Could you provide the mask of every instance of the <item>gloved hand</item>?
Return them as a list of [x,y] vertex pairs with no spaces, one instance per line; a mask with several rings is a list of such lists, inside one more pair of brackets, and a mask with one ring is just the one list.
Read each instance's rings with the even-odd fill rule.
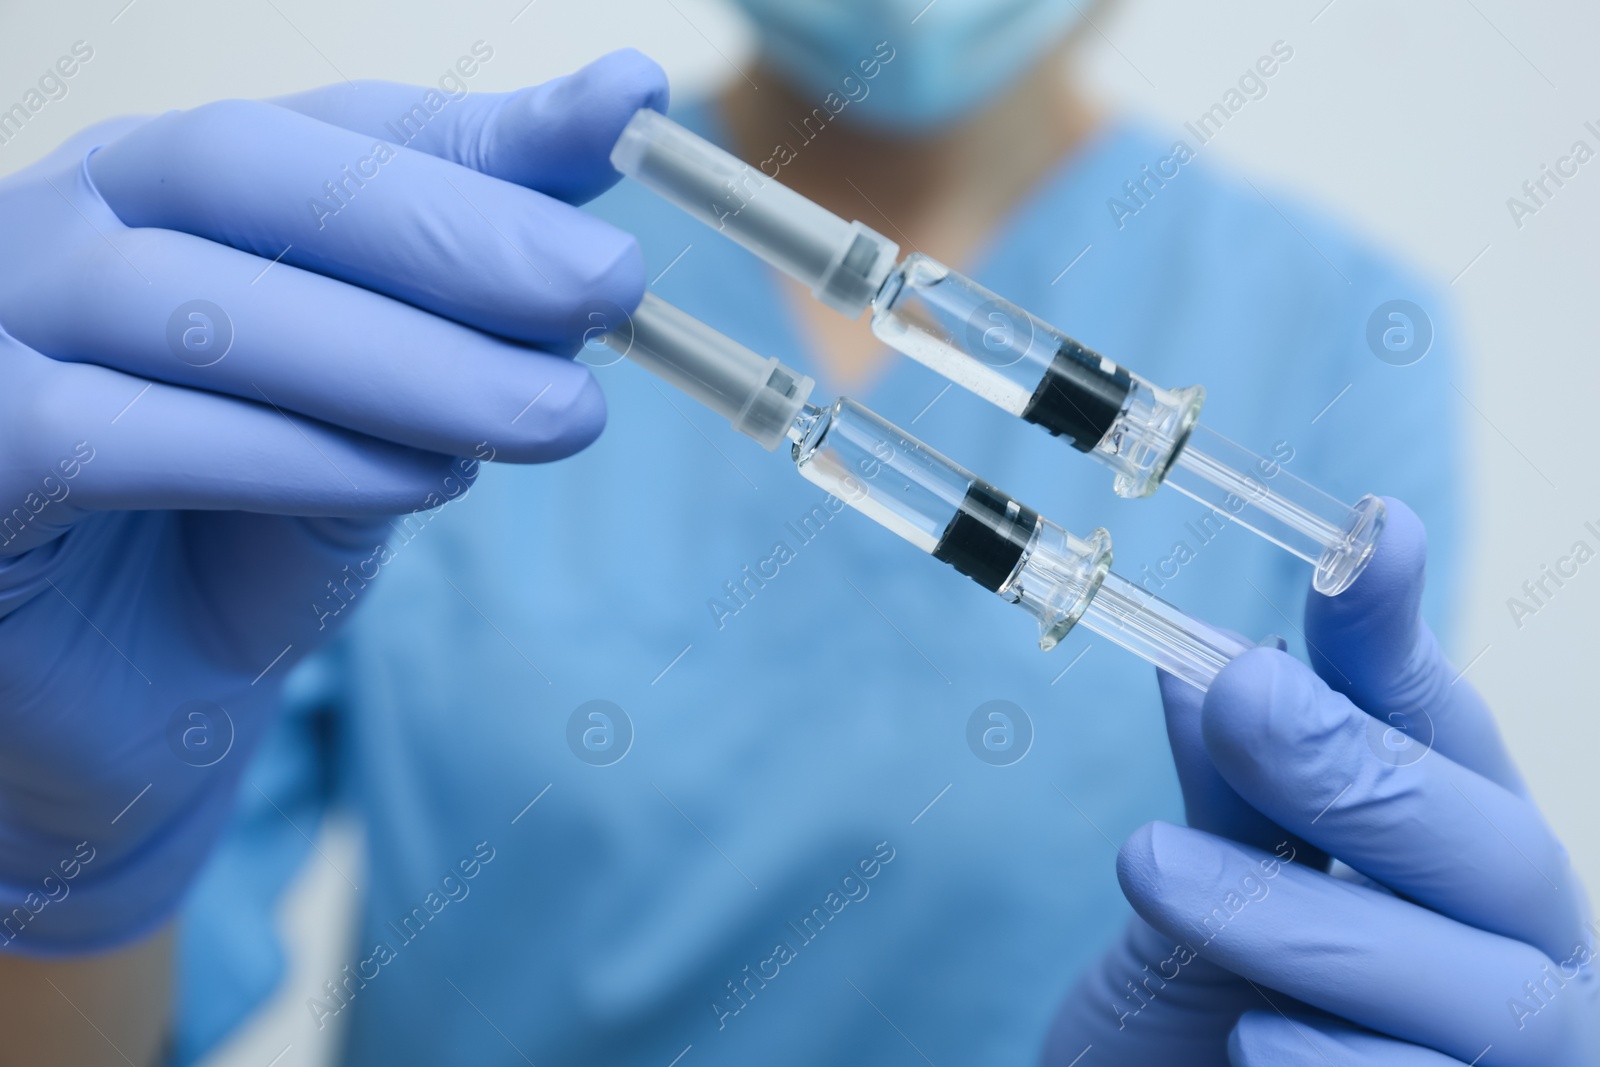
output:
[[[1576,1067],[1600,1063],[1600,987],[1587,900],[1562,848],[1532,803],[1482,699],[1445,659],[1418,614],[1425,558],[1425,536],[1416,515],[1394,500],[1375,558],[1353,586],[1335,599],[1312,593],[1305,625],[1316,673],[1276,649],[1252,650],[1225,668],[1206,695],[1165,677],[1162,692],[1191,828],[1155,823],[1138,830],[1121,851],[1118,877],[1140,918],[1066,1001],[1052,1029],[1043,1061],[1050,1064],[1230,1064],[1234,1067],[1475,1064],[1479,1067]],[[1326,874],[1329,855],[1349,866]]]
[[242,768],[270,720],[284,674],[347,619],[390,556],[388,517],[459,499],[485,458],[538,463],[582,449],[602,428],[605,407],[595,381],[569,357],[595,309],[631,309],[643,293],[643,261],[632,238],[571,206],[617,179],[606,157],[622,126],[639,106],[665,106],[665,75],[638,52],[618,52],[558,81],[510,94],[472,95],[383,83],[337,86],[274,102],[225,101],[149,119],[118,120],[81,133],[38,164],[0,180],[0,951],[45,955],[104,949],[146,933],[170,916],[222,826]]

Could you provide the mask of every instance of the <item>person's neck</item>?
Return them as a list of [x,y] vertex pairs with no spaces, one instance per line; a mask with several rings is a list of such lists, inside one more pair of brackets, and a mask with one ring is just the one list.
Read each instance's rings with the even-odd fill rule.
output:
[[783,183],[847,219],[859,219],[904,246],[952,264],[961,264],[1008,213],[1053,167],[1082,143],[1094,129],[1098,116],[1070,84],[1059,50],[1037,64],[1029,75],[1002,97],[962,122],[918,136],[887,133],[851,122],[850,105],[823,127],[812,116],[814,102],[792,90],[769,68],[759,66],[753,76],[761,88],[754,91],[741,79],[719,101],[738,155],[749,160],[781,160],[788,155],[774,156],[775,146],[786,145],[794,152],[776,175]]

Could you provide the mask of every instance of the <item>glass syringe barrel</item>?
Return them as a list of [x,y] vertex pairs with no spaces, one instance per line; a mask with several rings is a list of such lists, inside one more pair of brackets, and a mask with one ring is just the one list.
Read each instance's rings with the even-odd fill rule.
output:
[[1167,391],[1121,367],[1014,304],[926,256],[913,253],[892,271],[873,303],[872,330],[884,342],[1003,409],[1045,429],[1114,470],[1118,494],[1143,497],[1155,491],[1195,424],[1205,395],[1201,387]]
[[[1115,471],[1115,491],[1128,498],[1150,495],[1169,477],[1176,488],[1315,565],[1315,588],[1330,596],[1348,587],[1369,559],[1384,518],[1381,500],[1368,495],[1353,508],[1315,489],[1287,471],[1214,434],[1203,433],[1211,452],[1192,439],[1205,392],[1199,387],[1167,390],[1133,374],[971,280],[924,255],[912,254],[890,269],[899,247],[863,225],[845,221],[656,112],[640,110],[625,128],[611,156],[613,165],[807,285],[820,299],[853,318],[871,306],[873,332],[885,343],[1017,416],[1041,426]],[[1274,470],[1270,480],[1256,472]]]
[[1115,491],[1124,497],[1142,497],[1166,483],[1315,566],[1314,587],[1328,596],[1347,589],[1369,559],[1385,518],[1382,501],[1368,494],[1353,507],[1313,487],[1276,462],[1257,455],[1197,423],[1204,389],[1166,390],[1124,370],[1018,306],[925,256],[913,253],[891,273],[873,306],[872,329],[878,338],[997,405],[1066,439],[1116,472]]
[[793,455],[799,474],[879,524],[1033,615],[1040,624],[1040,647],[1051,650],[1081,617],[1108,571],[1111,557],[1110,536],[1098,529],[1086,541],[1077,538],[847,397],[817,412],[796,431]]
[[788,435],[797,469],[803,476],[867,517],[1031,614],[1040,624],[1040,648],[1051,650],[1077,621],[1195,686],[1205,689],[1223,664],[1247,647],[1109,572],[1110,536],[1098,529],[1085,540],[1076,537],[852,400],[842,399],[826,409],[794,401],[795,389],[771,387],[773,382],[798,382],[808,392],[812,382],[776,361],[763,358],[650,294],[625,326],[607,333],[605,343],[725,416],[740,431],[768,445],[771,420],[745,417],[752,408],[774,410],[796,404]]
[[1109,571],[1111,556],[1110,536],[1101,528],[1081,540],[854,401],[845,397],[797,427],[794,457],[800,474],[909,542],[1033,615],[1040,625],[1040,648],[1049,651],[1077,622],[1204,691],[1227,661],[1251,647],[1190,617],[1172,605]]

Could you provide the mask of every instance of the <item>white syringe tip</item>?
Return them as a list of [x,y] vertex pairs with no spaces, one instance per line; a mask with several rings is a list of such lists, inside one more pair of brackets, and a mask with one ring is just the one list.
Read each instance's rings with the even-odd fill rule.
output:
[[649,109],[639,109],[625,126],[608,157],[613,167],[621,174],[632,175],[637,174],[650,140],[647,128],[652,122],[650,116],[660,114]]
[[763,357],[649,292],[628,321],[605,335],[605,344],[730,421],[732,427],[773,451],[782,441],[813,390],[814,380],[787,367],[775,358]]

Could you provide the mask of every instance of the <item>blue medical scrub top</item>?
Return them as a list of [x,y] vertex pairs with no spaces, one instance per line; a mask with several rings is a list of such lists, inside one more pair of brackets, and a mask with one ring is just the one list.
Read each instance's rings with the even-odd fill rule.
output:
[[[309,851],[307,837],[330,804],[351,805],[364,825],[367,856],[356,939],[308,1014],[348,1025],[344,1063],[601,1064],[870,1063],[1031,1064],[1056,1005],[1128,915],[1113,873],[1117,844],[1146,820],[1182,818],[1152,668],[1086,630],[1045,655],[1029,616],[824,494],[685,397],[626,362],[596,368],[611,410],[606,434],[577,458],[545,466],[487,466],[468,496],[400,526],[380,581],[361,591],[340,642],[294,675],[286,717],[252,768],[232,830],[192,894],[181,930],[180,1046],[186,1061],[215,1043],[269,994],[284,970],[273,907]],[[1438,298],[1332,223],[1226,176],[1205,149],[1135,201],[1124,187],[1172,155],[1172,137],[1114,124],[1051,173],[965,267],[982,282],[1161,385],[1207,385],[1206,423],[1349,501],[1369,491],[1404,497],[1429,524],[1435,578],[1449,576],[1458,548],[1454,337]],[[856,397],[1072,531],[1112,530],[1117,569],[1205,620],[1249,634],[1297,638],[1309,567],[1170,489],[1144,501],[1117,499],[1107,470],[903,358]],[[741,248],[626,182],[592,208],[640,237],[654,291],[746,344],[817,376],[819,397],[836,395],[772,272]],[[1426,308],[1434,335],[1420,363],[1375,356],[1368,319],[1395,298]],[[895,233],[863,203],[863,222]]]

